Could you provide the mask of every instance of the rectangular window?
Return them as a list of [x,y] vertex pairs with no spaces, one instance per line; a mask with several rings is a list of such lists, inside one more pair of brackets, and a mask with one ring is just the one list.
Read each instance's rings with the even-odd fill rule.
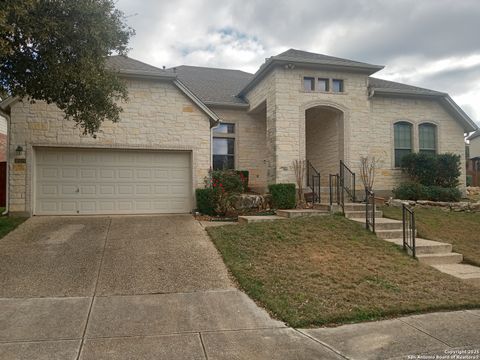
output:
[[319,91],[328,92],[329,90],[329,79],[323,78],[319,78],[318,81],[318,85],[317,90]]
[[234,163],[235,143],[235,138],[225,138],[213,137],[213,169],[216,170],[230,169],[234,169],[235,165]]
[[222,123],[220,124],[214,128],[213,127],[213,132],[216,133],[230,134],[234,134],[235,132],[235,124],[227,123]]
[[419,127],[419,152],[434,155],[436,154],[436,126],[432,124],[420,124]]
[[315,89],[315,79],[312,77],[304,77],[304,87],[305,91],[314,91]]
[[400,167],[402,159],[405,155],[412,153],[412,125],[406,122],[400,122],[395,124],[394,125],[394,138],[395,158],[395,162],[394,167]]
[[344,92],[344,80],[334,79],[333,78],[332,83],[333,92]]

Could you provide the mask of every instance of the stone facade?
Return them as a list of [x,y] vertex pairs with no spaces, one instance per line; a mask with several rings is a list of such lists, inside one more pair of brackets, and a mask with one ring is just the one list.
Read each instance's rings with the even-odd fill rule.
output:
[[[393,131],[393,123],[403,120],[412,122],[414,130],[414,151],[418,151],[418,124],[428,122],[437,125],[437,150],[441,153],[449,152],[459,154],[462,159],[462,172],[465,167],[464,134],[462,126],[436,101],[396,97],[368,97],[368,75],[355,73],[282,68],[278,67],[245,95],[250,104],[262,104],[262,98],[266,102],[267,152],[272,158],[267,163],[268,183],[295,182],[292,164],[295,159],[310,159],[318,166],[323,178],[322,186],[326,185],[328,174],[339,172],[332,163],[342,159],[355,173],[359,174],[361,156],[375,156],[383,161],[378,173],[374,188],[386,196],[402,179],[401,171],[393,167],[394,152]],[[303,77],[338,79],[344,80],[344,92],[340,93],[311,91],[304,91]],[[338,132],[336,136],[333,130],[333,122],[327,120],[319,128],[310,126],[314,134],[307,134],[306,123],[306,112],[313,108],[323,110],[323,119],[328,118],[328,109],[333,109],[342,114],[335,122]],[[324,144],[315,143],[315,138],[321,137],[319,130],[325,134]],[[363,191],[363,186],[358,178],[356,190]],[[460,180],[462,191],[465,187],[464,172]],[[318,111],[317,117],[322,117]]]
[[[193,167],[193,188],[201,186],[211,164],[211,149],[210,124],[208,116],[172,84],[165,82],[141,80],[128,80],[129,102],[122,105],[121,121],[117,123],[105,122],[96,138],[83,135],[73,122],[64,120],[63,115],[55,106],[40,102],[33,104],[26,102],[17,102],[11,109],[10,167],[9,198],[10,212],[32,213],[32,188],[34,172],[34,147],[39,146],[94,147],[103,148],[177,150],[192,151]],[[15,148],[20,145],[24,148],[25,163],[15,163]]]

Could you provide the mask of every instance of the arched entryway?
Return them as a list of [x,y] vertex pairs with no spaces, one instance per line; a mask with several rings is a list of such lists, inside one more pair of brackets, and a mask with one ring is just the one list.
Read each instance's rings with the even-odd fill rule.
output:
[[344,160],[344,112],[335,107],[320,105],[309,108],[305,110],[305,151],[306,159],[321,173],[321,186],[324,188],[328,186],[329,174],[334,174],[338,173],[340,160]]

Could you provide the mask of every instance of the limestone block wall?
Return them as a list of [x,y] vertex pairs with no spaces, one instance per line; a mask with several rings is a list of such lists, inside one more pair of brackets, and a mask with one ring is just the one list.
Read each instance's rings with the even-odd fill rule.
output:
[[425,122],[432,123],[437,126],[437,152],[442,153],[454,153],[460,155],[462,163],[461,167],[462,173],[460,180],[460,188],[464,191],[466,182],[464,130],[461,125],[446,111],[442,105],[433,100],[427,100],[386,97],[373,97],[370,102],[371,115],[370,116],[368,142],[352,136],[352,141],[357,142],[364,145],[364,149],[356,155],[357,159],[360,155],[374,155],[383,160],[381,168],[378,172],[374,188],[378,191],[388,194],[392,188],[405,179],[400,169],[394,168],[394,135],[393,124],[398,121],[407,121],[413,125],[413,150],[417,152],[419,147],[418,130],[418,125]]
[[274,70],[267,75],[252,89],[245,96],[250,105],[250,110],[265,106],[266,142],[266,175],[268,183],[276,183],[276,172],[278,159],[277,142],[277,130],[276,123],[277,113],[276,100],[277,96],[276,91],[276,78],[277,74]]
[[313,108],[307,110],[306,125],[306,157],[321,175],[321,186],[326,187],[329,181],[329,174],[336,174],[339,170],[339,162],[343,157],[343,117],[339,112],[326,110],[321,108]]
[[260,191],[265,190],[267,183],[267,170],[266,119],[264,113],[253,115],[249,114],[244,110],[236,110],[220,108],[215,108],[214,111],[220,118],[222,122],[234,123],[236,131],[235,138],[235,163],[237,170],[249,170],[249,186]]
[[[343,112],[343,127],[342,131],[344,147],[343,159],[348,165],[353,154],[357,154],[366,144],[352,141],[353,136],[360,138],[368,133],[365,125],[369,120],[369,105],[367,93],[367,76],[362,74],[327,71],[316,71],[309,69],[294,69],[276,68],[276,117],[277,147],[276,182],[294,182],[295,178],[291,164],[295,159],[306,159],[305,111],[316,106],[331,107]],[[304,76],[317,78],[340,79],[344,80],[344,92],[340,93],[326,92],[314,92],[304,91],[303,80]]]
[[[15,103],[11,111],[10,166],[9,203],[10,211],[32,213],[32,191],[34,163],[34,146],[64,146],[83,147],[187,150],[192,152],[193,166],[193,188],[201,186],[211,164],[211,144],[209,119],[203,112],[171,83],[145,80],[128,80],[129,101],[122,105],[121,121],[117,123],[105,122],[102,126],[97,138],[83,135],[73,122],[64,120],[63,115],[55,106],[40,102],[31,105],[28,101]],[[24,147],[26,163],[14,163],[15,150],[18,145]]]

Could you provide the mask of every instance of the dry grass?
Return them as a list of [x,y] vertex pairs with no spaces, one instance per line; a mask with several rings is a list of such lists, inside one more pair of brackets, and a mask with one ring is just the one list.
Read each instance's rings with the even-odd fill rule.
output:
[[480,289],[472,287],[413,260],[392,244],[378,239],[359,225],[339,216],[324,216],[274,222],[228,226],[207,229],[230,270],[247,294],[264,306],[275,316],[295,327],[301,327],[362,321],[424,311],[480,307]]
[[[464,261],[475,265],[480,266],[480,213],[453,212],[432,208],[415,208],[415,216],[418,232],[418,236],[427,239],[451,243],[453,246],[453,251],[464,254]],[[400,208],[386,206],[382,208],[386,217],[397,219],[401,219],[402,214]]]

